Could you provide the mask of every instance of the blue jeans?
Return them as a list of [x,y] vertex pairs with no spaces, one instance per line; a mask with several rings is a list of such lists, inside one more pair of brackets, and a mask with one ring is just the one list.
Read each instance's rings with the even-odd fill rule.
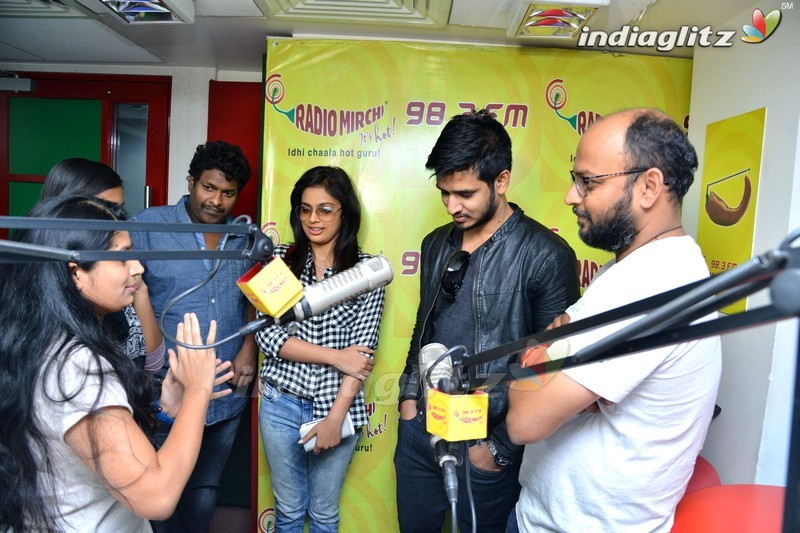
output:
[[[394,458],[397,481],[397,501],[399,526],[402,533],[440,532],[445,518],[445,513],[450,507],[445,494],[442,471],[435,458],[435,452],[429,441],[430,435],[425,428],[425,414],[420,410],[415,418],[408,421],[400,419],[398,426],[398,440]],[[518,482],[519,464],[512,464],[497,472],[486,471],[470,465],[471,485],[475,507],[477,532],[505,532],[509,513],[514,509],[521,489]],[[460,531],[472,531],[472,520],[466,485],[466,470],[463,464],[457,468],[459,491],[457,507],[457,515]]]
[[506,533],[520,533],[517,519],[516,514],[516,510],[514,507],[509,515],[506,528]]
[[276,502],[275,532],[303,532],[306,514],[309,518],[309,532],[337,532],[339,522],[339,500],[345,477],[359,438],[358,433],[344,439],[334,448],[316,455],[312,452],[306,452],[298,442],[300,425],[312,420],[313,400],[303,399],[283,392],[265,383],[262,387],[259,415],[259,425],[266,455],[270,468],[272,489]]
[[[233,445],[234,438],[241,419],[241,413],[231,418],[205,427],[197,463],[185,487],[173,516],[164,521],[151,521],[155,533],[181,532],[207,532],[216,506],[221,476]],[[160,448],[169,433],[170,426],[159,426],[155,437],[156,445]],[[152,497],[159,497],[156,493]]]

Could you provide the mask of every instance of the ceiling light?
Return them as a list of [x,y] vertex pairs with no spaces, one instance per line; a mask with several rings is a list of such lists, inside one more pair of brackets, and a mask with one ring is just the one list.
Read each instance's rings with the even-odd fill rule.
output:
[[120,17],[126,22],[134,24],[151,23],[193,23],[195,14],[194,9],[194,4],[192,0],[159,0],[143,2],[129,1],[100,0],[102,4]]
[[508,17],[507,35],[511,37],[532,38],[540,37],[557,38],[575,38],[585,24],[586,25],[598,8],[608,6],[611,0],[572,0],[567,2],[551,3],[525,1],[517,3],[516,10]]

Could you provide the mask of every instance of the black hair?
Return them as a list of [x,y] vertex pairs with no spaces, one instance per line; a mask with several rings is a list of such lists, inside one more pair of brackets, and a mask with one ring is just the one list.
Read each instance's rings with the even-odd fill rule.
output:
[[41,192],[41,199],[57,196],[72,195],[97,196],[107,190],[123,186],[123,182],[118,173],[104,163],[83,158],[69,158],[61,161],[52,168],[46,177]]
[[223,141],[214,141],[197,146],[195,153],[189,167],[189,176],[195,180],[199,180],[204,171],[217,169],[222,172],[228,181],[236,180],[238,187],[240,193],[251,176],[251,170],[248,161],[240,147]]
[[480,179],[492,187],[499,174],[506,170],[510,171],[512,166],[511,139],[504,127],[489,110],[482,110],[454,116],[444,127],[427,159],[426,168],[432,171],[437,180],[450,175],[454,172],[475,169]]
[[360,203],[349,175],[339,167],[329,166],[317,166],[306,171],[295,184],[290,197],[291,207],[290,222],[294,237],[294,248],[290,262],[293,273],[298,277],[302,274],[310,247],[310,243],[305,233],[297,212],[298,208],[301,204],[303,191],[310,187],[321,186],[333,197],[341,203],[341,225],[335,241],[333,253],[333,271],[339,272],[351,267],[359,262],[358,234],[361,221],[361,212]]
[[679,125],[665,114],[658,110],[640,110],[629,126],[626,133],[624,147],[630,168],[658,168],[663,173],[665,186],[677,203],[681,204],[684,196],[693,182],[698,163],[696,151]]
[[[92,367],[100,369],[102,358],[109,363],[125,391],[135,420],[147,435],[152,433],[151,400],[151,380],[126,354],[121,343],[109,331],[91,303],[80,294],[67,261],[34,261],[4,264],[0,280],[0,323],[3,333],[0,338],[0,396],[0,483],[4,493],[0,501],[0,530],[26,531],[31,530],[50,531],[57,527],[55,521],[58,511],[45,504],[44,496],[52,485],[53,468],[45,436],[34,412],[34,391],[41,386],[44,376],[53,375],[60,389],[55,397],[47,396],[51,401],[68,401],[76,395],[65,387],[62,371],[65,363],[81,348],[87,348],[92,355]],[[61,196],[43,200],[30,211],[29,217],[111,220],[125,220],[124,212],[119,205],[94,198],[79,196]],[[108,230],[87,230],[19,229],[12,238],[20,243],[79,251],[109,249],[115,232]],[[90,440],[95,450],[97,442],[92,428],[102,410],[96,409],[96,404],[88,414]],[[97,374],[100,387],[98,399],[107,377],[101,369]],[[83,270],[91,270],[96,263],[75,261]],[[101,478],[102,473],[95,453],[96,467]],[[41,468],[45,476],[38,477]]]

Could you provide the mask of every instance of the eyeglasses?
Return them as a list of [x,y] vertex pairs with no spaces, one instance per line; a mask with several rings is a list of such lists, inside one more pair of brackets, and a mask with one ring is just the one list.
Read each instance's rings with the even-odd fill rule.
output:
[[612,173],[589,176],[583,176],[575,174],[575,172],[571,170],[569,171],[574,185],[577,191],[581,197],[586,197],[588,193],[587,185],[592,182],[604,178],[614,177],[644,172],[649,169],[633,169]]
[[470,257],[470,253],[463,250],[458,250],[448,259],[441,282],[441,287],[443,295],[449,300],[454,301],[459,290],[463,282],[466,272]]
[[305,220],[309,219],[314,212],[320,220],[325,222],[329,222],[333,220],[336,213],[340,211],[342,207],[336,208],[330,205],[321,205],[314,208],[308,205],[303,204],[295,207],[295,213],[300,219]]

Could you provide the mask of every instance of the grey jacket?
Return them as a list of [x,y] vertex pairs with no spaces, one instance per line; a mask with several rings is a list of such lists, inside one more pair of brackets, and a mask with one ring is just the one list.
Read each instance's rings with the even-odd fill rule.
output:
[[[526,216],[518,206],[510,204],[515,212],[470,258],[474,270],[473,303],[474,347],[467,347],[470,356],[544,330],[554,319],[579,298],[579,288],[576,255],[565,240],[534,220]],[[440,288],[441,280],[446,261],[461,244],[461,232],[451,223],[434,230],[422,242],[420,269],[420,302],[405,368],[400,380],[399,400],[419,399],[421,395],[418,354],[421,347],[431,342],[429,323]],[[522,447],[511,444],[504,421],[508,410],[508,390],[506,384],[490,387],[488,436],[496,445],[499,453],[516,462],[521,459]],[[469,368],[471,377],[486,377],[493,373],[505,373],[512,363],[519,363],[513,355]]]

